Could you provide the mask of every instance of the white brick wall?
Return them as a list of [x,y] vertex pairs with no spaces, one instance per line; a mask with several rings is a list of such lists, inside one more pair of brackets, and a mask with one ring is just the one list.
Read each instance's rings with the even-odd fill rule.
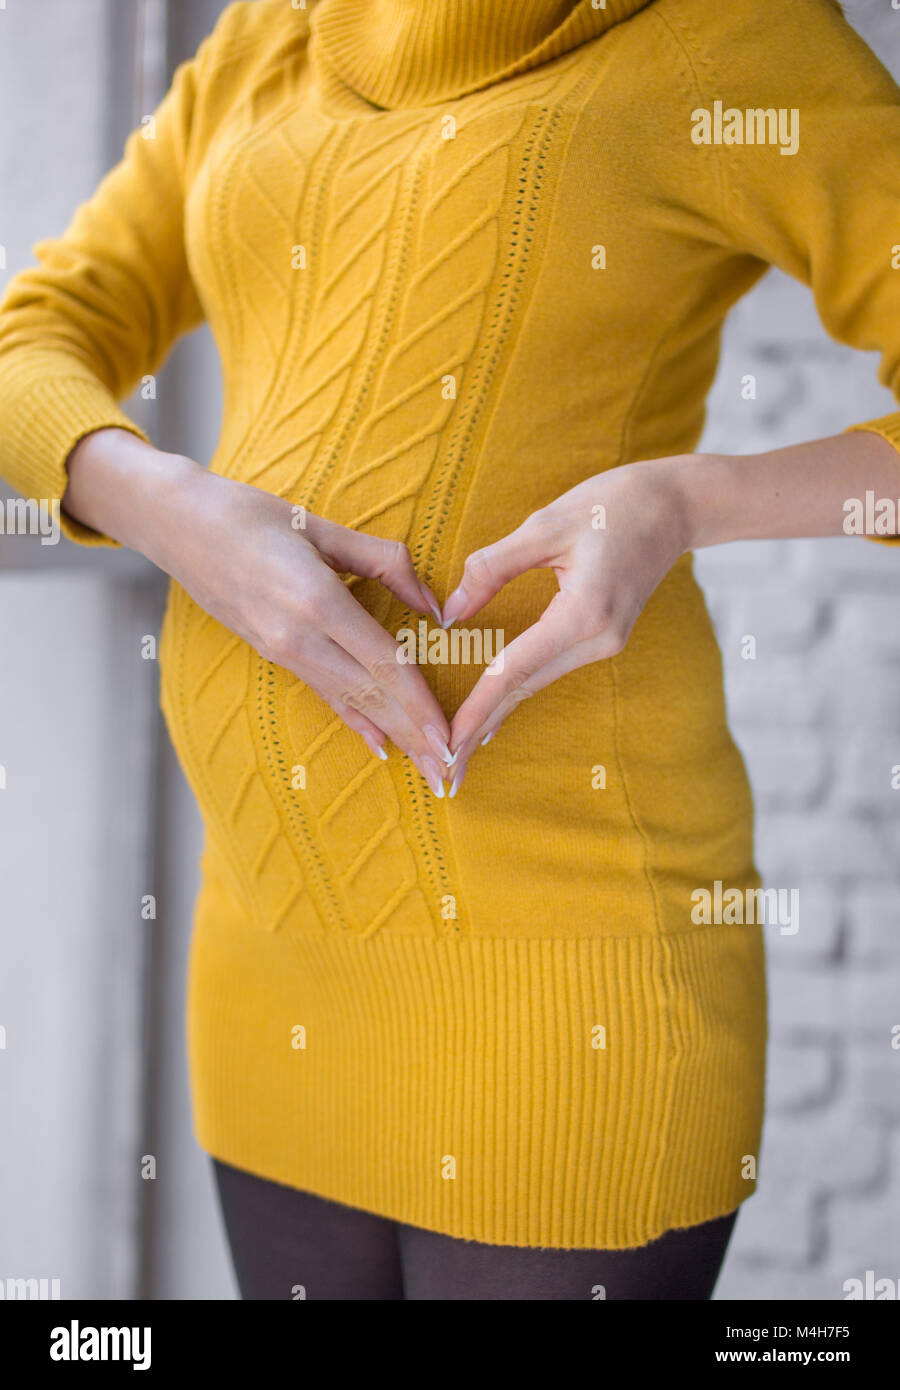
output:
[[[900,761],[900,551],[855,538],[823,541],[743,543],[698,553],[697,568],[722,642],[732,728],[744,753],[756,796],[758,861],[768,885],[800,888],[800,930],[794,937],[769,929],[770,1027],[769,1100],[758,1191],[742,1210],[717,1297],[728,1299],[842,1299],[844,1281],[874,1268],[877,1277],[900,1278],[900,1051],[891,1047],[891,1028],[900,1023],[900,791],[891,791],[889,770]],[[745,454],[820,436],[895,408],[892,399],[877,383],[877,357],[848,351],[826,338],[806,290],[773,271],[739,307],[730,321],[702,448]],[[857,0],[844,10],[886,64],[900,77],[900,13],[878,0]],[[758,400],[741,400],[740,377],[747,371],[758,376]],[[757,660],[742,660],[739,642],[746,632],[757,636]]]

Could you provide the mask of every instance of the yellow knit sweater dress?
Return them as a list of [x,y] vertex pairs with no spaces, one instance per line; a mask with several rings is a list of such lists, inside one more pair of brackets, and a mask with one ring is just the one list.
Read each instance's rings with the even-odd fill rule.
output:
[[[232,5],[63,237],[37,245],[38,265],[13,277],[0,307],[0,470],[27,497],[61,497],[67,452],[90,429],[133,426],[118,403],[161,363],[176,337],[207,319],[222,359],[226,410],[211,469],[290,499],[344,525],[408,542],[421,576],[445,598],[468,552],[499,537],[581,479],[622,463],[696,448],[726,312],[772,262],[812,286],[825,327],[841,341],[882,352],[884,382],[900,380],[900,92],[830,0],[517,0],[256,0]],[[762,926],[734,920],[697,924],[695,890],[756,888],[749,784],[726,724],[719,649],[687,556],[655,592],[621,656],[577,670],[516,711],[493,744],[473,758],[460,796],[438,801],[397,749],[382,763],[294,676],[260,657],[172,583],[161,643],[161,699],[173,741],[202,811],[206,834],[190,964],[189,1049],[197,1140],[210,1154],[270,1179],[448,1235],[510,1245],[622,1249],[734,1210],[753,1190],[761,1129],[766,1025]],[[529,573],[498,594],[477,621],[511,639],[536,619],[556,588],[551,572]],[[724,138],[723,108],[799,111],[799,148]],[[448,717],[475,682],[478,668],[450,663],[422,667]],[[374,581],[349,581],[358,600],[392,633],[419,620]],[[900,413],[866,424],[900,447]],[[64,517],[67,535],[84,544],[111,541]]]

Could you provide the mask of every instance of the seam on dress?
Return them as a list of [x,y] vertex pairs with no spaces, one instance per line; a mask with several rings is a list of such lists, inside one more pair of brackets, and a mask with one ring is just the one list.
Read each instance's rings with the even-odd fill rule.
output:
[[[658,9],[652,9],[650,14],[662,24],[682,53],[689,69],[697,97],[702,101],[704,97],[704,89],[696,70],[700,63],[710,67],[707,57],[691,47],[688,29],[676,15],[669,18]],[[729,189],[722,155],[717,147],[713,146],[714,153],[713,164],[719,196],[719,211],[723,226],[727,226],[728,220],[724,213],[728,205]],[[676,32],[676,24],[681,32]]]

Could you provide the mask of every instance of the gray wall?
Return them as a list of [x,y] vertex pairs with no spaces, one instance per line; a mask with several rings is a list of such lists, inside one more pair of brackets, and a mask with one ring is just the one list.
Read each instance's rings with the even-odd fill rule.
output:
[[[199,821],[156,712],[156,664],[139,658],[139,637],[158,628],[165,584],[139,557],[5,539],[0,542],[0,758],[9,782],[0,797],[0,1050],[0,1276],[61,1278],[64,1297],[230,1298],[234,1293],[204,1157],[192,1140],[184,1054],[184,968],[200,846]],[[884,1028],[884,1018],[900,1018],[900,812],[885,771],[900,760],[900,604],[896,553],[863,541],[743,543],[700,553],[697,563],[722,640],[732,721],[757,791],[759,860],[770,883],[801,888],[802,924],[797,937],[769,935],[772,996],[770,1098],[759,1193],[744,1207],[718,1296],[744,1299],[840,1297],[843,1280],[871,1268],[896,1277],[900,1243],[900,1064]],[[212,0],[9,0],[0,15],[0,234],[10,273],[29,262],[32,243],[59,231],[119,153],[127,130],[155,103],[177,60],[193,51],[223,5]],[[827,434],[893,407],[876,380],[877,361],[829,342],[806,291],[772,272],[731,316],[702,448],[746,453]],[[203,329],[180,344],[160,380],[156,412],[146,418],[158,444],[206,459],[213,449],[220,409],[219,370]],[[900,16],[883,0],[856,0],[845,11],[900,77]],[[137,904],[146,891],[159,897],[157,921],[142,923]],[[757,400],[741,400],[740,381],[748,371],[759,379]],[[741,660],[740,638],[757,636],[757,661]],[[156,1156],[157,1179],[141,1180],[140,1157]]]
[[[0,542],[0,764],[7,768],[7,790],[0,792],[0,1024],[7,1032],[0,1065],[0,1277],[60,1278],[63,1297],[233,1297],[234,1287],[214,1204],[207,1161],[191,1138],[183,1024],[185,959],[201,842],[198,816],[171,750],[157,707],[157,664],[140,657],[140,637],[158,632],[165,595],[165,578],[132,552],[86,551],[65,542],[55,549],[4,536]],[[6,247],[7,276],[28,263],[34,241],[63,231],[77,202],[87,198],[121,151],[127,132],[158,102],[174,67],[211,28],[222,5],[139,0],[9,0],[0,14],[0,242]],[[180,343],[160,378],[155,408],[135,398],[128,407],[160,445],[209,458],[221,413],[218,366],[205,328]],[[159,899],[156,921],[141,921],[140,898],[150,892]],[[156,1179],[141,1178],[144,1155],[156,1157]]]

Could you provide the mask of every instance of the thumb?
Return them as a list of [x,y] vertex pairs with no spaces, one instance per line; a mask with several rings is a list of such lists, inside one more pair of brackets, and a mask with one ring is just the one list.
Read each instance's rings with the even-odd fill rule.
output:
[[431,611],[440,623],[440,610],[435,595],[418,577],[408,548],[403,542],[390,540],[356,531],[319,517],[310,517],[307,535],[321,555],[335,570],[367,578],[377,579],[399,599],[417,612]]
[[511,580],[527,570],[547,563],[547,539],[538,528],[533,528],[526,522],[502,539],[473,552],[467,557],[459,586],[451,593],[443,607],[443,626],[478,612]]

